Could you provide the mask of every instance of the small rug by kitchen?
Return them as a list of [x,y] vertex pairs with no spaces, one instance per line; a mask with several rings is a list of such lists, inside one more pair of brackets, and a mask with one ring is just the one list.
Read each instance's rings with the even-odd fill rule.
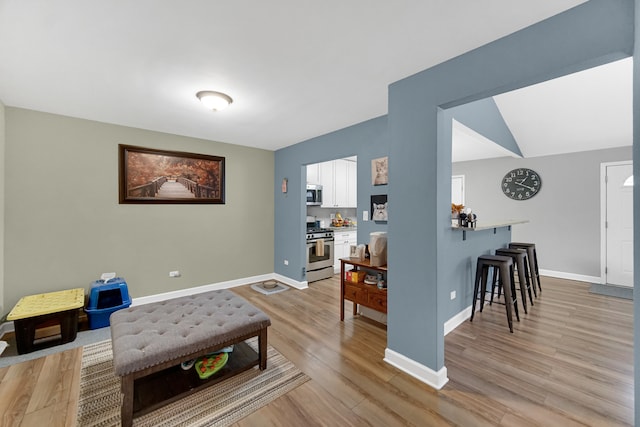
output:
[[[239,420],[306,382],[310,378],[272,347],[268,345],[267,362],[267,370],[261,371],[256,367],[165,406],[157,410],[134,419],[133,426],[201,426],[227,426]],[[120,390],[120,378],[113,373],[111,340],[84,346],[83,351],[77,421],[77,426],[120,426],[120,412],[122,397]],[[246,341],[252,348],[257,349],[257,337]]]

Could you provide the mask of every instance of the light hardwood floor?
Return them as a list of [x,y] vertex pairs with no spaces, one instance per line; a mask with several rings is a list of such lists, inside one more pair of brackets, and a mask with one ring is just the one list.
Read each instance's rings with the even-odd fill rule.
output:
[[41,358],[13,365],[0,369],[0,426],[7,427],[13,426],[32,427],[58,427],[75,426],[77,407],[82,349],[76,348]]
[[[590,294],[586,283],[543,277],[543,293],[509,334],[503,305],[493,305],[477,315],[473,323],[465,322],[445,337],[445,360],[449,381],[442,390],[437,391],[385,363],[386,331],[384,325],[350,314],[350,303],[346,302],[346,321],[339,322],[339,284],[337,277],[309,284],[309,289],[302,291],[292,289],[275,295],[262,295],[245,286],[233,289],[270,315],[269,343],[310,376],[311,380],[237,423],[237,427],[262,426],[449,426],[633,426],[633,359],[632,301]],[[0,414],[11,414],[7,426],[69,425],[75,411],[80,353],[73,350],[0,370]]]

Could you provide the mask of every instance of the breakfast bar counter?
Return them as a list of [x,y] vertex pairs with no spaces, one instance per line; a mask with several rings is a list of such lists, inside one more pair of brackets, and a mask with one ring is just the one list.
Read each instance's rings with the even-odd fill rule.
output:
[[466,231],[477,232],[493,229],[495,235],[497,228],[506,227],[510,228],[513,225],[528,223],[530,221],[528,220],[505,219],[507,220],[479,221],[478,220],[475,227],[465,227],[454,225],[453,224],[451,228],[454,230],[458,230],[463,232],[463,240],[466,240]]

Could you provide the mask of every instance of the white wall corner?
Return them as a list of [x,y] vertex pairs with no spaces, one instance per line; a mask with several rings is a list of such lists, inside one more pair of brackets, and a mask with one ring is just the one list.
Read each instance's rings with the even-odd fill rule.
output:
[[438,390],[439,390],[448,382],[447,371],[446,367],[444,366],[437,372],[407,357],[388,348],[385,351],[385,356],[384,361],[430,386]]

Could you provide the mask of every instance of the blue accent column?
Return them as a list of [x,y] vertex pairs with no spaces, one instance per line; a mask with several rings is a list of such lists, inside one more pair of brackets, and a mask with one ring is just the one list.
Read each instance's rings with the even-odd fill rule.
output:
[[434,67],[392,84],[389,91],[389,113],[388,118],[390,145],[389,174],[389,241],[388,348],[437,372],[444,366],[443,312],[438,303],[446,300],[446,294],[451,285],[448,280],[460,266],[450,227],[451,132],[437,127],[451,126],[441,108],[449,108],[629,56],[633,49],[633,2],[622,0],[592,0],[577,7]]

